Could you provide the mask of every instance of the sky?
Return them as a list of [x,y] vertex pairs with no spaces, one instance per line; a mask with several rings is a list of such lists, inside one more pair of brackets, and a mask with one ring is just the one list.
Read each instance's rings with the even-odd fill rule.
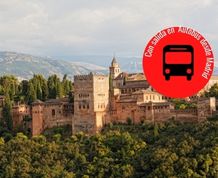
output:
[[142,56],[144,48],[149,39],[159,31],[164,28],[172,26],[185,26],[193,28],[202,34],[210,42],[216,57],[218,53],[218,0],[167,0],[169,1],[158,0],[76,0],[0,0],[0,51],[12,51],[26,53],[41,56],[62,57],[67,56],[100,55],[111,56],[115,53],[119,56]]

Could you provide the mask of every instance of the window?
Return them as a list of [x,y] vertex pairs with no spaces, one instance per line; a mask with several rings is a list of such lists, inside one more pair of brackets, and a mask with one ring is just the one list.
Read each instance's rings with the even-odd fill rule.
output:
[[79,94],[79,98],[85,98],[89,97],[89,94]]
[[55,116],[55,111],[56,110],[52,109],[52,116]]

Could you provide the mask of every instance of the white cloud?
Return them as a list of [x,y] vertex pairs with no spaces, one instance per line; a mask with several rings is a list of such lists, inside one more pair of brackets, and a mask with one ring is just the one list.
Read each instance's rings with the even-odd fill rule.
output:
[[150,1],[138,0],[119,0],[121,1],[109,0],[102,1],[96,0],[83,0],[79,1],[73,0],[6,0],[8,1],[0,0],[0,50],[6,50],[23,52],[41,55],[51,55],[49,56],[59,55],[63,56],[66,55],[99,54],[110,55],[115,51],[121,55],[132,55],[141,56],[146,41],[159,30],[167,26],[183,25],[192,27],[199,31],[212,42],[213,49],[217,50],[218,13],[217,15],[218,6],[215,0],[171,0],[167,1],[157,0]]

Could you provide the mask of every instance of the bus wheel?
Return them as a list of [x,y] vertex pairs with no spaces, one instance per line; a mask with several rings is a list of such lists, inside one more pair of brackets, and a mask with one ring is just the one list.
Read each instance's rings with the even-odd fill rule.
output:
[[190,81],[192,77],[193,76],[187,76],[187,80],[189,80]]
[[165,75],[165,80],[170,80],[170,76],[169,75]]

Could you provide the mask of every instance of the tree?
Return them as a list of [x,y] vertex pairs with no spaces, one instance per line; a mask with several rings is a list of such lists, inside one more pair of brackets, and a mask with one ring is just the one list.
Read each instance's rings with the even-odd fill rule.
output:
[[28,86],[27,101],[29,104],[35,101],[37,98],[36,92],[32,83],[33,82],[29,82]]
[[48,97],[48,91],[47,82],[45,78],[41,75],[34,75],[32,79],[28,82],[31,83],[32,83],[35,91],[36,93],[36,97],[37,99],[45,101]]
[[63,97],[63,92],[61,82],[59,78],[58,79],[57,75],[53,75],[49,77],[47,82],[48,88],[49,98],[54,99]]
[[212,86],[210,87],[212,88],[208,89],[210,90],[205,92],[205,96],[210,97],[214,97],[218,98],[218,84],[216,83]]
[[5,104],[4,104],[2,112],[4,123],[8,130],[12,130],[13,129],[13,125],[12,114],[11,115],[12,111],[12,105],[10,100],[9,95],[6,95],[5,102]]
[[69,94],[72,90],[72,82],[71,81],[67,79],[67,75],[65,74],[62,81],[63,95],[65,96],[69,95]]
[[6,75],[1,77],[0,78],[0,87],[1,85],[0,90],[1,94],[6,95],[8,95],[12,101],[13,99],[14,101],[14,97],[19,94],[18,86],[18,82],[17,78],[11,75]]
[[24,96],[26,96],[28,92],[28,85],[29,81],[27,80],[22,80],[19,86],[20,94]]
[[159,135],[159,128],[157,123],[155,121],[154,128],[154,137],[160,136]]

